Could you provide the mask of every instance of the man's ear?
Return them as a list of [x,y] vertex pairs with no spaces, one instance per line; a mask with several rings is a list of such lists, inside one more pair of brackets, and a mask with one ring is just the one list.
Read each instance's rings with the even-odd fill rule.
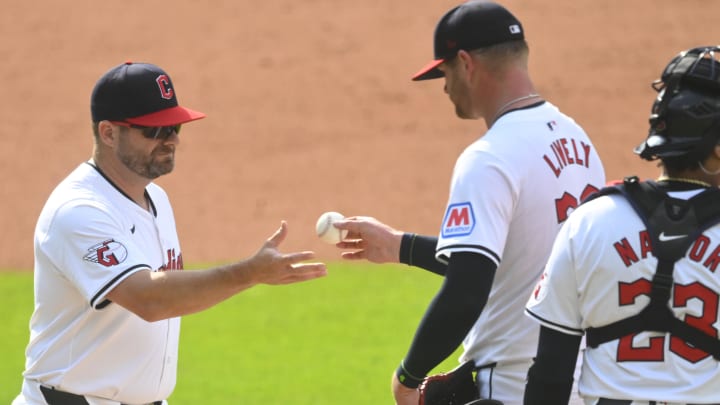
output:
[[470,81],[472,77],[473,73],[477,66],[476,62],[470,53],[464,50],[459,50],[457,54],[455,63],[458,64],[459,72],[464,77],[466,81]]
[[108,144],[109,145],[114,143],[117,136],[117,132],[114,125],[112,125],[108,120],[103,120],[98,123],[98,137],[100,142],[104,144]]

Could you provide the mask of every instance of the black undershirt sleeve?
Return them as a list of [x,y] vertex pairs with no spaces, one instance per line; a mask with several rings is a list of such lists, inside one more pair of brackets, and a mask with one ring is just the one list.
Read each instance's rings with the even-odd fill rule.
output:
[[444,282],[428,308],[416,331],[412,344],[402,364],[405,370],[414,376],[424,376],[445,359],[459,346],[480,315],[487,301],[496,270],[495,262],[482,254],[469,252],[455,252],[451,254]]
[[412,266],[416,266],[440,275],[445,275],[447,269],[447,265],[437,260],[435,256],[438,239],[437,237],[428,236],[411,233],[405,233],[402,238],[401,243],[399,257],[399,262]]
[[571,395],[574,371],[582,337],[563,333],[541,325],[537,353],[533,364],[529,369],[524,398],[524,405],[567,404]]

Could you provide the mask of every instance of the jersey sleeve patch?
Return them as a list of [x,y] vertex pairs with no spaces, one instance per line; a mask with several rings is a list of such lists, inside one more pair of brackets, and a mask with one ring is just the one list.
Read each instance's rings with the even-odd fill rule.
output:
[[107,240],[87,248],[88,253],[83,256],[83,260],[100,264],[106,267],[110,267],[124,262],[128,255],[127,248],[121,243],[112,239]]
[[441,232],[442,237],[446,238],[464,236],[470,235],[475,227],[476,220],[472,205],[470,202],[453,203],[449,205],[443,220],[443,224]]

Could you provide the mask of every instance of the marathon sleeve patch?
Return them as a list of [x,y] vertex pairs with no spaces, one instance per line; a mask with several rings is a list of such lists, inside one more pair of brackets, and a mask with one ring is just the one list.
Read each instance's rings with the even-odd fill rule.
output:
[[476,220],[472,205],[470,202],[462,202],[449,205],[445,214],[441,231],[442,237],[446,238],[470,235],[475,227]]

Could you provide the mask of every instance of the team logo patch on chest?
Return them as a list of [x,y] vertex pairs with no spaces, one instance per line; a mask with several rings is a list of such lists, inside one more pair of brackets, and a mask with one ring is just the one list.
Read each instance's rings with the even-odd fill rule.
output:
[[88,253],[82,258],[85,260],[91,262],[100,264],[106,267],[114,266],[123,262],[127,258],[128,254],[126,247],[122,244],[111,239],[95,245],[87,249]]
[[443,237],[450,237],[465,236],[471,234],[475,225],[475,218],[472,206],[469,202],[463,202],[449,205],[443,221],[442,234]]

